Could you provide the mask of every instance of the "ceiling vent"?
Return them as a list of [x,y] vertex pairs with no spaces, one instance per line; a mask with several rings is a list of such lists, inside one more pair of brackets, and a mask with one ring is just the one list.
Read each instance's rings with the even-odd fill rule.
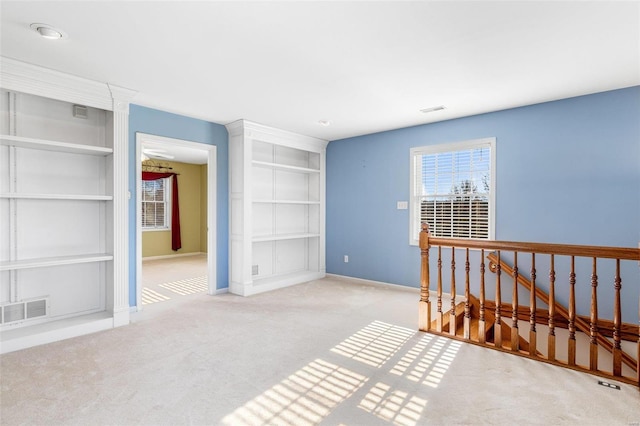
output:
[[439,111],[446,109],[444,105],[439,105],[441,106],[437,106],[423,109],[419,110],[423,113],[429,113]]

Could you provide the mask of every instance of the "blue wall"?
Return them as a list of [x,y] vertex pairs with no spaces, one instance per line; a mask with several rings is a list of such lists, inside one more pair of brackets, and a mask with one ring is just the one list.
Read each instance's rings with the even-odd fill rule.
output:
[[135,204],[136,196],[136,132],[144,133],[202,143],[217,146],[217,289],[228,287],[228,147],[228,133],[224,126],[217,124],[148,108],[131,104],[129,118],[129,190],[132,195],[129,201],[129,299],[131,307],[135,305],[136,297],[136,208]]
[[[640,239],[640,86],[624,89],[369,135],[333,141],[327,147],[327,272],[336,274],[410,286],[419,287],[419,249],[409,245],[409,210],[396,210],[396,201],[409,201],[409,149],[413,147],[496,136],[497,165],[496,212],[496,240],[530,241],[638,247]],[[635,309],[637,314],[637,290],[640,280],[635,279],[628,284],[635,288]],[[349,255],[349,263],[343,263],[343,255]]]

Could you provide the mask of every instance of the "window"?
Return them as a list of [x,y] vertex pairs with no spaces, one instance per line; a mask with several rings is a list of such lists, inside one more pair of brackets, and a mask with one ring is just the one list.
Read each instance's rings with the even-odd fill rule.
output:
[[432,235],[438,237],[481,239],[494,239],[495,155],[495,138],[487,138],[457,143],[411,148],[411,228],[410,244],[417,245],[422,222],[428,223]]
[[152,230],[157,229],[166,230],[170,229],[170,193],[170,178],[165,178],[154,180],[142,181],[142,226],[143,230]]

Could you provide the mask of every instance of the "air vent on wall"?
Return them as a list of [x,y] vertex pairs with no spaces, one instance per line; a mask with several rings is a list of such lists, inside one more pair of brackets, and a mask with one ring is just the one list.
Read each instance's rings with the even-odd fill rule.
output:
[[88,118],[88,109],[86,106],[78,105],[73,105],[73,115],[75,118],[86,119]]
[[45,317],[48,315],[48,298],[38,298],[40,299],[35,299],[8,304],[0,306],[0,321],[2,325],[15,324],[23,321]]

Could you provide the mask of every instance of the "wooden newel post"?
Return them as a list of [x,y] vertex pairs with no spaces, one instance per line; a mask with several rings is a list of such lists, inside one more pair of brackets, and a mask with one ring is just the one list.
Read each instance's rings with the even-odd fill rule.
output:
[[431,303],[429,299],[430,278],[429,269],[429,236],[430,236],[428,224],[422,222],[422,229],[419,236],[419,245],[421,252],[421,283],[419,307],[419,330],[424,331],[429,331],[431,322]]

